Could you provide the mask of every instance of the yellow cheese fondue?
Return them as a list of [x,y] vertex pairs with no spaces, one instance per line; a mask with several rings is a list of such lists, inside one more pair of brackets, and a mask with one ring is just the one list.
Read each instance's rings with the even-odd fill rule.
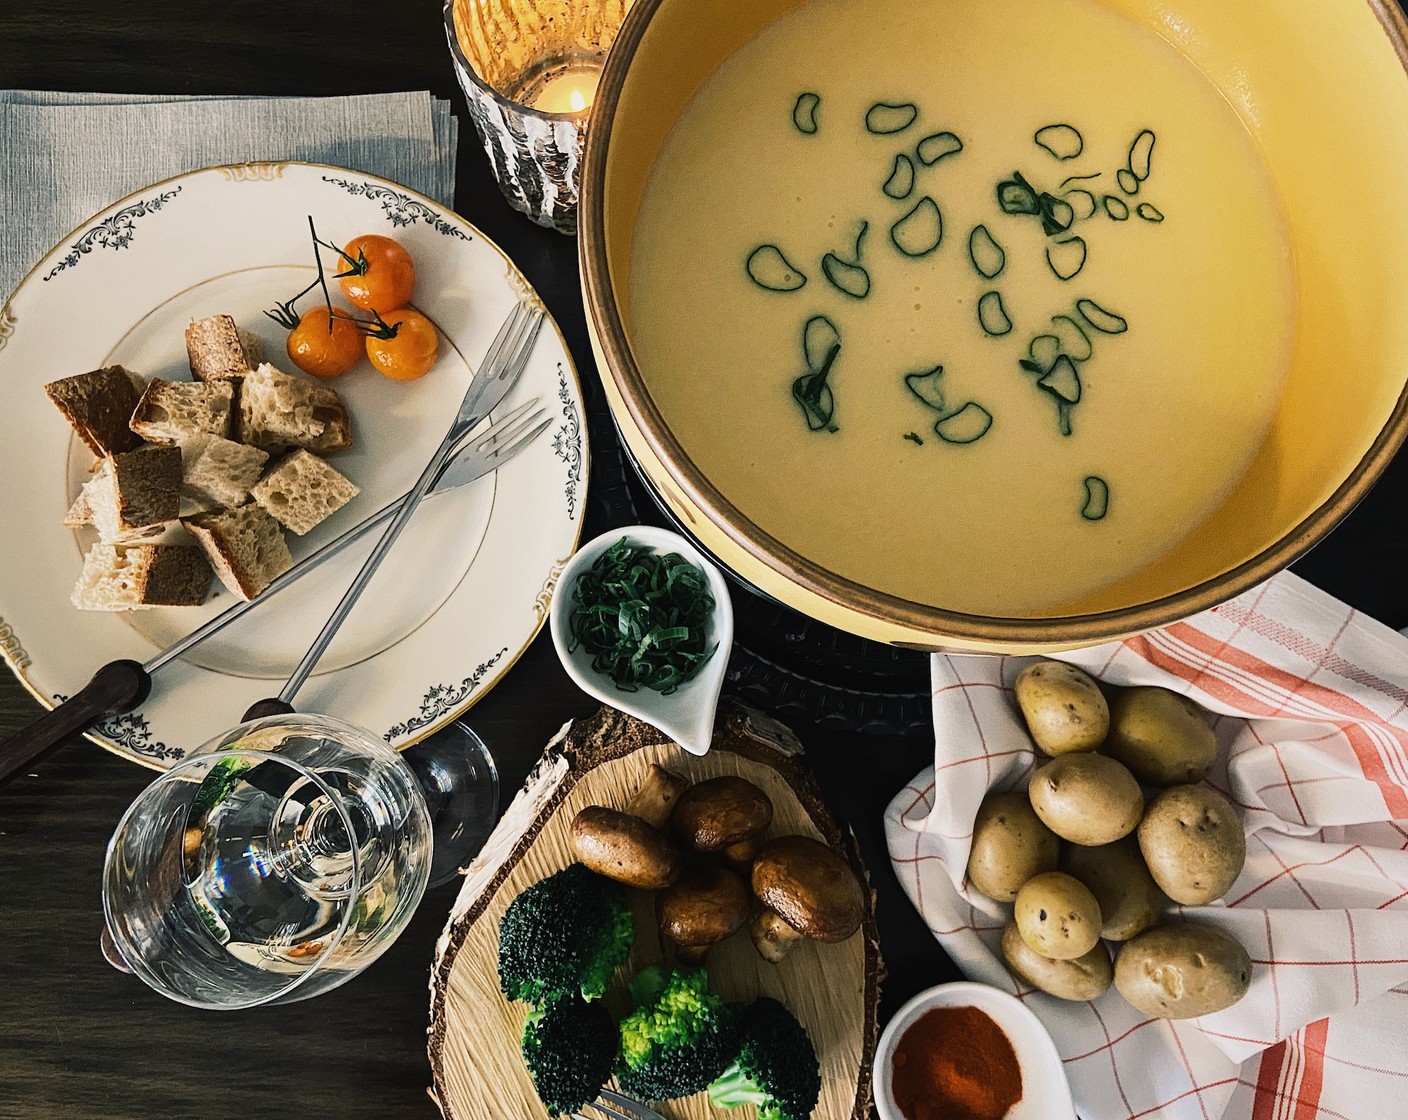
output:
[[653,398],[690,457],[730,502],[777,540],[840,576],[913,601],[963,612],[1016,616],[1053,614],[1153,562],[1213,513],[1265,440],[1291,356],[1296,289],[1281,205],[1248,131],[1220,93],[1168,43],[1092,0],[1030,2],[815,0],[768,27],[709,78],[668,136],[643,198],[633,248],[629,315],[633,348]]

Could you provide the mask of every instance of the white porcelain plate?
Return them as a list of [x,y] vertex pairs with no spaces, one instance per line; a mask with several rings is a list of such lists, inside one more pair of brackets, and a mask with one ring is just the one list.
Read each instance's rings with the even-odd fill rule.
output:
[[[94,460],[42,389],[48,381],[117,363],[150,378],[190,379],[182,332],[190,319],[225,312],[262,337],[267,359],[290,372],[282,329],[261,313],[316,278],[307,218],[313,216],[320,236],[339,245],[364,232],[392,235],[410,251],[418,269],[414,303],[441,331],[440,361],[422,380],[401,384],[382,378],[365,363],[333,383],[351,412],[355,444],[332,463],[362,489],[358,498],[303,538],[288,536],[296,560],[408,489],[446,431],[474,371],[515,301],[538,299],[504,252],[461,218],[425,197],[366,174],[312,164],[282,163],[209,168],[165,181],[121,200],[63,240],[32,270],[0,311],[0,540],[0,653],[30,691],[47,706],[81,688],[100,665],[117,658],[146,659],[235,601],[220,585],[206,606],[109,614],[77,611],[68,600],[92,535],[63,528],[62,518]],[[454,720],[510,668],[544,623],[558,574],[578,543],[585,499],[588,456],[579,381],[561,334],[549,319],[521,382],[495,414],[538,397],[554,425],[495,475],[425,502],[297,700],[298,707],[352,720],[403,748]],[[335,605],[372,545],[370,540],[347,551],[156,676],[152,695],[138,712],[104,723],[92,739],[139,762],[162,768],[237,722],[251,702],[276,693]]]

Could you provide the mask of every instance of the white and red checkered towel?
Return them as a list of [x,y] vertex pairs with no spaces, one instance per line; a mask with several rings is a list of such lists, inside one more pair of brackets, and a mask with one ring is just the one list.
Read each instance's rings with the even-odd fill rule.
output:
[[900,880],[943,947],[968,976],[1017,993],[1049,1028],[1062,1057],[1083,1120],[1160,1117],[1170,1120],[1401,1120],[1408,1117],[1408,641],[1287,573],[1231,602],[1158,632],[1063,657],[1117,685],[1161,685],[1188,695],[1212,713],[1223,753],[1209,780],[1243,809],[1248,840],[1247,867],[1223,902],[1184,913],[1224,928],[1245,944],[1255,965],[1251,990],[1238,1006],[1194,1021],[1153,1021],[1127,1005],[1113,989],[1093,1003],[1065,1003],[1016,983],[1001,965],[996,946],[1011,909],[968,889],[964,877],[975,811],[988,788],[1021,788],[1035,760],[1012,695],[1012,683],[1029,658],[936,658],[933,663],[936,761],[891,803],[886,820],[890,854]]

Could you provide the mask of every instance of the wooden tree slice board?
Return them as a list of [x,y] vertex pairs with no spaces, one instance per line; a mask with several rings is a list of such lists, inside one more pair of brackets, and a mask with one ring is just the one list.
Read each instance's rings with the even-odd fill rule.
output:
[[[829,818],[810,775],[798,765],[799,743],[782,725],[743,708],[722,712],[712,751],[701,759],[687,754],[645,724],[606,707],[591,719],[568,725],[549,746],[543,760],[472,865],[437,949],[433,972],[429,1048],[434,1096],[447,1120],[542,1120],[547,1116],[521,1059],[519,1041],[527,1007],[504,999],[497,978],[498,923],[507,905],[526,887],[574,861],[569,827],[579,809],[594,804],[622,808],[651,763],[656,761],[695,780],[737,774],[761,786],[773,801],[775,814],[769,836],[799,833],[819,838],[844,855],[868,884],[855,841]],[[802,943],[777,966],[760,959],[744,930],[715,948],[707,961],[712,989],[731,1002],[771,995],[790,1009],[808,1031],[820,1058],[823,1089],[815,1120],[864,1120],[869,1116],[881,965],[871,896],[862,930],[842,944]],[[650,893],[632,891],[637,934],[628,972],[622,973],[606,1004],[618,1018],[630,1008],[623,981],[634,971],[663,959]],[[755,1109],[715,1110],[704,1094],[655,1106],[667,1120],[754,1120]]]

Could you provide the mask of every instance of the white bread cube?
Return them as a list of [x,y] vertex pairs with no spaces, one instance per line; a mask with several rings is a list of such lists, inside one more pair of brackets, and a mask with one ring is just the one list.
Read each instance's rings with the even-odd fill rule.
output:
[[244,600],[252,600],[273,580],[293,566],[293,561],[279,523],[257,505],[249,504],[237,508],[212,511],[187,519],[186,526],[202,545],[213,569],[230,591]]
[[185,339],[189,363],[193,377],[199,382],[243,377],[253,368],[253,356],[248,353],[241,333],[229,315],[218,314],[190,322],[185,332]]
[[182,453],[185,473],[183,494],[186,498],[209,505],[233,507],[244,504],[252,487],[257,483],[269,457],[266,451],[240,444],[216,435],[201,432],[182,443]]
[[305,534],[354,498],[360,489],[323,460],[303,449],[298,449],[281,460],[251,491],[252,499],[296,535]]
[[235,383],[227,379],[204,382],[172,382],[157,378],[148,384],[131,417],[130,426],[132,431],[150,441],[160,443],[180,443],[198,434],[209,434],[225,438],[230,433]]
[[272,452],[297,446],[323,455],[344,450],[352,445],[351,419],[337,392],[327,386],[284,373],[266,362],[244,378],[239,396],[238,441]]

